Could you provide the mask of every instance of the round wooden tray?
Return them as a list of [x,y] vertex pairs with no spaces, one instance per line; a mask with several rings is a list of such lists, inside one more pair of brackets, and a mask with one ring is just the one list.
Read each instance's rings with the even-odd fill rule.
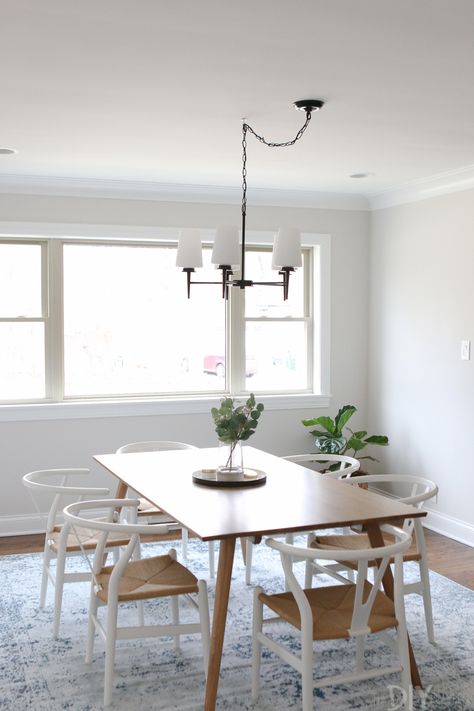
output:
[[237,480],[217,480],[217,470],[211,469],[199,470],[192,473],[192,478],[195,483],[206,486],[216,487],[237,488],[235,487],[258,486],[264,484],[266,481],[266,474],[260,470],[248,468],[244,468],[244,478]]

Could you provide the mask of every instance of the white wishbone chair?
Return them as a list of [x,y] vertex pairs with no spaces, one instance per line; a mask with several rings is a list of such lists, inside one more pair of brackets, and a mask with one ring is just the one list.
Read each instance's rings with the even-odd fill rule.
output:
[[[302,711],[313,711],[313,688],[317,687],[368,680],[380,676],[401,672],[401,685],[408,697],[410,681],[410,668],[408,642],[405,619],[403,587],[403,553],[408,549],[411,539],[409,534],[396,527],[384,525],[382,529],[393,537],[393,543],[369,550],[322,551],[291,545],[270,538],[265,544],[279,552],[289,591],[277,594],[268,594],[259,586],[254,591],[252,685],[252,699],[257,701],[260,678],[261,649],[264,645],[302,674]],[[318,588],[302,589],[293,572],[294,559],[311,561],[321,555],[323,559],[349,560],[356,565],[358,572],[356,584],[341,578],[341,584]],[[355,638],[355,669],[351,671],[313,681],[313,643],[323,640]],[[366,637],[370,634],[382,632],[390,628],[395,628],[399,664],[387,667],[366,668],[364,649]],[[286,622],[300,631],[301,655],[295,654],[282,643],[263,631],[264,623]],[[393,558],[394,562],[394,601],[378,589],[387,567]],[[373,557],[379,561],[373,586],[366,580],[368,562]],[[264,621],[263,614],[264,605],[277,615]]]
[[[201,634],[203,649],[204,672],[207,673],[210,637],[209,609],[206,582],[198,579],[185,567],[176,561],[176,552],[171,549],[167,555],[132,560],[135,551],[140,544],[140,536],[149,536],[149,524],[116,523],[112,520],[117,511],[130,511],[130,518],[135,522],[139,501],[134,499],[115,499],[106,501],[109,508],[109,521],[84,518],[79,515],[82,510],[103,509],[104,501],[77,502],[64,508],[64,518],[77,533],[92,528],[100,535],[93,561],[93,578],[91,588],[86,663],[92,663],[95,632],[99,633],[106,645],[104,689],[104,707],[111,704],[116,640],[157,636],[173,636],[175,649],[179,650],[179,635]],[[134,601],[140,603],[145,599],[168,597],[170,602],[171,624],[145,625],[118,627],[118,608],[120,603]],[[114,566],[103,566],[103,555],[110,535],[127,537],[128,543],[121,550],[119,559]],[[198,609],[199,621],[195,623],[179,623],[179,596],[186,596]],[[108,606],[105,625],[100,621],[98,611],[101,606]],[[197,593],[197,602],[189,595]]]
[[[360,468],[360,462],[355,458],[344,455],[338,455],[314,453],[308,454],[290,455],[281,458],[303,465],[308,464],[316,464],[323,468],[320,473],[324,472],[325,476],[330,476],[333,478],[344,478],[349,477]],[[253,552],[254,539],[248,538],[245,541],[245,579],[247,585],[251,585]],[[288,533],[285,537],[286,543],[292,544],[294,541],[294,533]],[[332,465],[339,465],[338,469],[331,471],[327,471],[328,467]]]
[[[67,501],[89,498],[105,497],[110,493],[108,488],[70,485],[70,479],[84,477],[90,474],[90,470],[82,468],[65,468],[33,471],[23,476],[22,482],[29,490],[35,507],[41,519],[45,516],[41,511],[37,496],[47,494],[52,500],[45,527],[45,539],[42,566],[42,574],[40,596],[40,608],[44,608],[49,580],[55,588],[53,634],[56,638],[59,630],[64,583],[87,581],[91,578],[91,572],[66,572],[66,558],[81,555],[81,547],[86,550],[95,550],[97,539],[92,531],[83,531],[80,543],[63,524],[61,517],[63,507]],[[122,536],[116,540],[110,539],[107,549],[114,548],[129,541]],[[54,571],[51,566],[52,560],[57,560]]]
[[[181,450],[188,449],[198,449],[193,445],[177,441],[149,440],[126,444],[116,450],[117,454],[163,451]],[[144,498],[139,498],[140,504],[138,511],[138,517],[146,517],[157,523],[165,523],[170,521],[169,517],[153,504]],[[182,547],[182,552],[183,558],[186,564],[188,563],[188,529],[181,527]],[[214,542],[209,542],[208,546],[209,556],[209,565],[210,577],[213,578],[215,574],[215,553]]]
[[[402,528],[413,537],[412,544],[404,555],[404,562],[417,562],[419,572],[419,580],[404,584],[404,594],[416,593],[422,596],[424,608],[427,635],[430,642],[434,644],[434,630],[427,551],[421,518],[405,519]],[[370,487],[377,487],[377,493],[383,494],[385,492],[378,489],[377,485],[394,484],[409,490],[403,495],[399,494],[395,497],[398,501],[421,509],[426,501],[434,497],[438,492],[438,487],[432,480],[416,476],[402,475],[376,474],[357,477],[343,482],[352,485],[364,484]],[[358,550],[371,547],[367,534],[353,532],[348,534],[323,536],[315,535],[310,535],[307,544],[316,549],[334,550],[345,549]],[[312,576],[324,573],[330,573],[331,569],[338,571],[351,569],[339,558],[339,564],[321,566],[316,560],[307,562],[306,568],[305,587],[311,587]],[[385,534],[384,539],[388,544],[391,540],[390,535]],[[368,567],[376,566],[375,560],[371,559]]]

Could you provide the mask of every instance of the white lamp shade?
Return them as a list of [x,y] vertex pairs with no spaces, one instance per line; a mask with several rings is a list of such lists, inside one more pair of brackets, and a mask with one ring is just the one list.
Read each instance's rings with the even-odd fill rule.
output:
[[216,229],[216,234],[211,259],[212,263],[216,265],[236,265],[240,264],[240,252],[239,233],[237,228],[232,226],[221,226]]
[[180,234],[177,251],[176,266],[184,268],[193,268],[202,267],[202,248],[199,230],[190,228],[188,229],[183,229]]
[[281,228],[275,236],[272,258],[272,267],[276,269],[284,267],[298,267],[302,266],[301,236],[299,230],[295,228]]

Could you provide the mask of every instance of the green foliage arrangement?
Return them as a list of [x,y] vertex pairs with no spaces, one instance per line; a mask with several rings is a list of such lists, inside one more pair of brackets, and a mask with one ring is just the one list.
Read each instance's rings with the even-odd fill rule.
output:
[[[316,418],[306,419],[301,422],[307,427],[319,426],[319,429],[314,429],[309,433],[315,436],[315,444],[320,452],[328,454],[347,454],[360,460],[365,459],[377,461],[374,457],[367,455],[360,457],[358,453],[368,445],[388,446],[389,442],[388,436],[382,435],[370,435],[364,430],[354,432],[346,425],[349,420],[358,409],[352,405],[345,405],[338,412],[334,420],[327,416],[321,416]],[[351,436],[345,436],[344,431],[345,426]]]
[[222,398],[219,409],[215,407],[210,410],[215,424],[215,430],[220,441],[231,446],[227,466],[231,466],[233,452],[238,442],[247,440],[254,434],[257,427],[260,416],[264,409],[263,403],[256,403],[254,394],[252,393],[244,404],[240,405],[236,405],[233,398]]

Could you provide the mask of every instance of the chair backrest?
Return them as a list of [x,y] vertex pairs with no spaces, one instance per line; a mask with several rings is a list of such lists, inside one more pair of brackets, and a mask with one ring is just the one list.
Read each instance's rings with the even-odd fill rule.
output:
[[[266,545],[280,552],[281,560],[288,586],[294,597],[299,609],[301,618],[301,630],[312,631],[313,622],[311,608],[303,589],[293,573],[293,563],[298,560],[317,560],[325,559],[338,562],[352,562],[357,564],[357,583],[350,583],[341,576],[340,580],[344,585],[355,586],[354,604],[351,625],[347,632],[353,637],[367,633],[370,614],[387,567],[394,559],[394,598],[397,616],[403,613],[403,554],[409,548],[411,541],[410,534],[397,527],[384,524],[380,528],[394,537],[394,542],[378,548],[324,550],[297,546],[270,538],[266,540]],[[367,580],[368,562],[373,559],[377,560],[378,566],[375,570],[374,582],[372,586]]]
[[[97,531],[99,535],[92,566],[93,575],[97,574],[103,567],[104,554],[109,534],[117,534],[129,538],[128,544],[122,547],[119,559],[115,565],[111,583],[116,593],[118,589],[118,583],[127,563],[140,543],[140,535],[150,537],[150,524],[137,524],[137,510],[140,503],[138,499],[107,499],[76,502],[65,507],[63,513],[66,527],[71,528],[75,531],[82,529]],[[89,512],[100,509],[100,518],[89,517],[80,517],[80,513],[85,510]],[[155,524],[153,528],[153,535],[160,532],[168,533],[168,526]],[[123,519],[127,515],[126,509],[128,509],[131,522],[127,522]],[[104,509],[108,510],[104,518]]]
[[191,449],[198,449],[193,445],[175,441],[153,441],[144,441],[127,444],[122,446],[116,450],[117,454],[142,452],[165,451]]
[[70,477],[86,476],[90,474],[90,470],[83,468],[65,468],[59,469],[38,470],[25,474],[22,478],[23,483],[30,491],[34,506],[40,517],[44,517],[34,493],[44,493],[54,495],[46,521],[46,533],[50,533],[56,524],[56,519],[64,504],[64,498],[73,496],[76,500],[86,497],[93,497],[108,496],[110,492],[109,488],[101,487],[71,486],[69,482]]
[[[377,487],[377,493],[394,498],[403,503],[413,506],[418,509],[423,508],[424,503],[438,494],[438,486],[432,481],[425,478],[411,475],[379,474],[359,476],[347,482],[354,485],[365,484],[372,486],[379,484],[389,484],[404,485],[405,491],[408,487],[408,493],[397,494],[392,492],[387,492]],[[403,525],[403,529],[408,532],[411,532],[414,524],[414,519],[406,519]]]
[[[334,478],[348,478],[355,472],[359,470],[360,466],[359,460],[346,455],[315,453],[308,453],[310,454],[290,455],[282,458],[300,464],[308,464],[313,463],[322,465],[321,472]],[[329,466],[339,464],[338,468],[331,471],[327,471]]]

